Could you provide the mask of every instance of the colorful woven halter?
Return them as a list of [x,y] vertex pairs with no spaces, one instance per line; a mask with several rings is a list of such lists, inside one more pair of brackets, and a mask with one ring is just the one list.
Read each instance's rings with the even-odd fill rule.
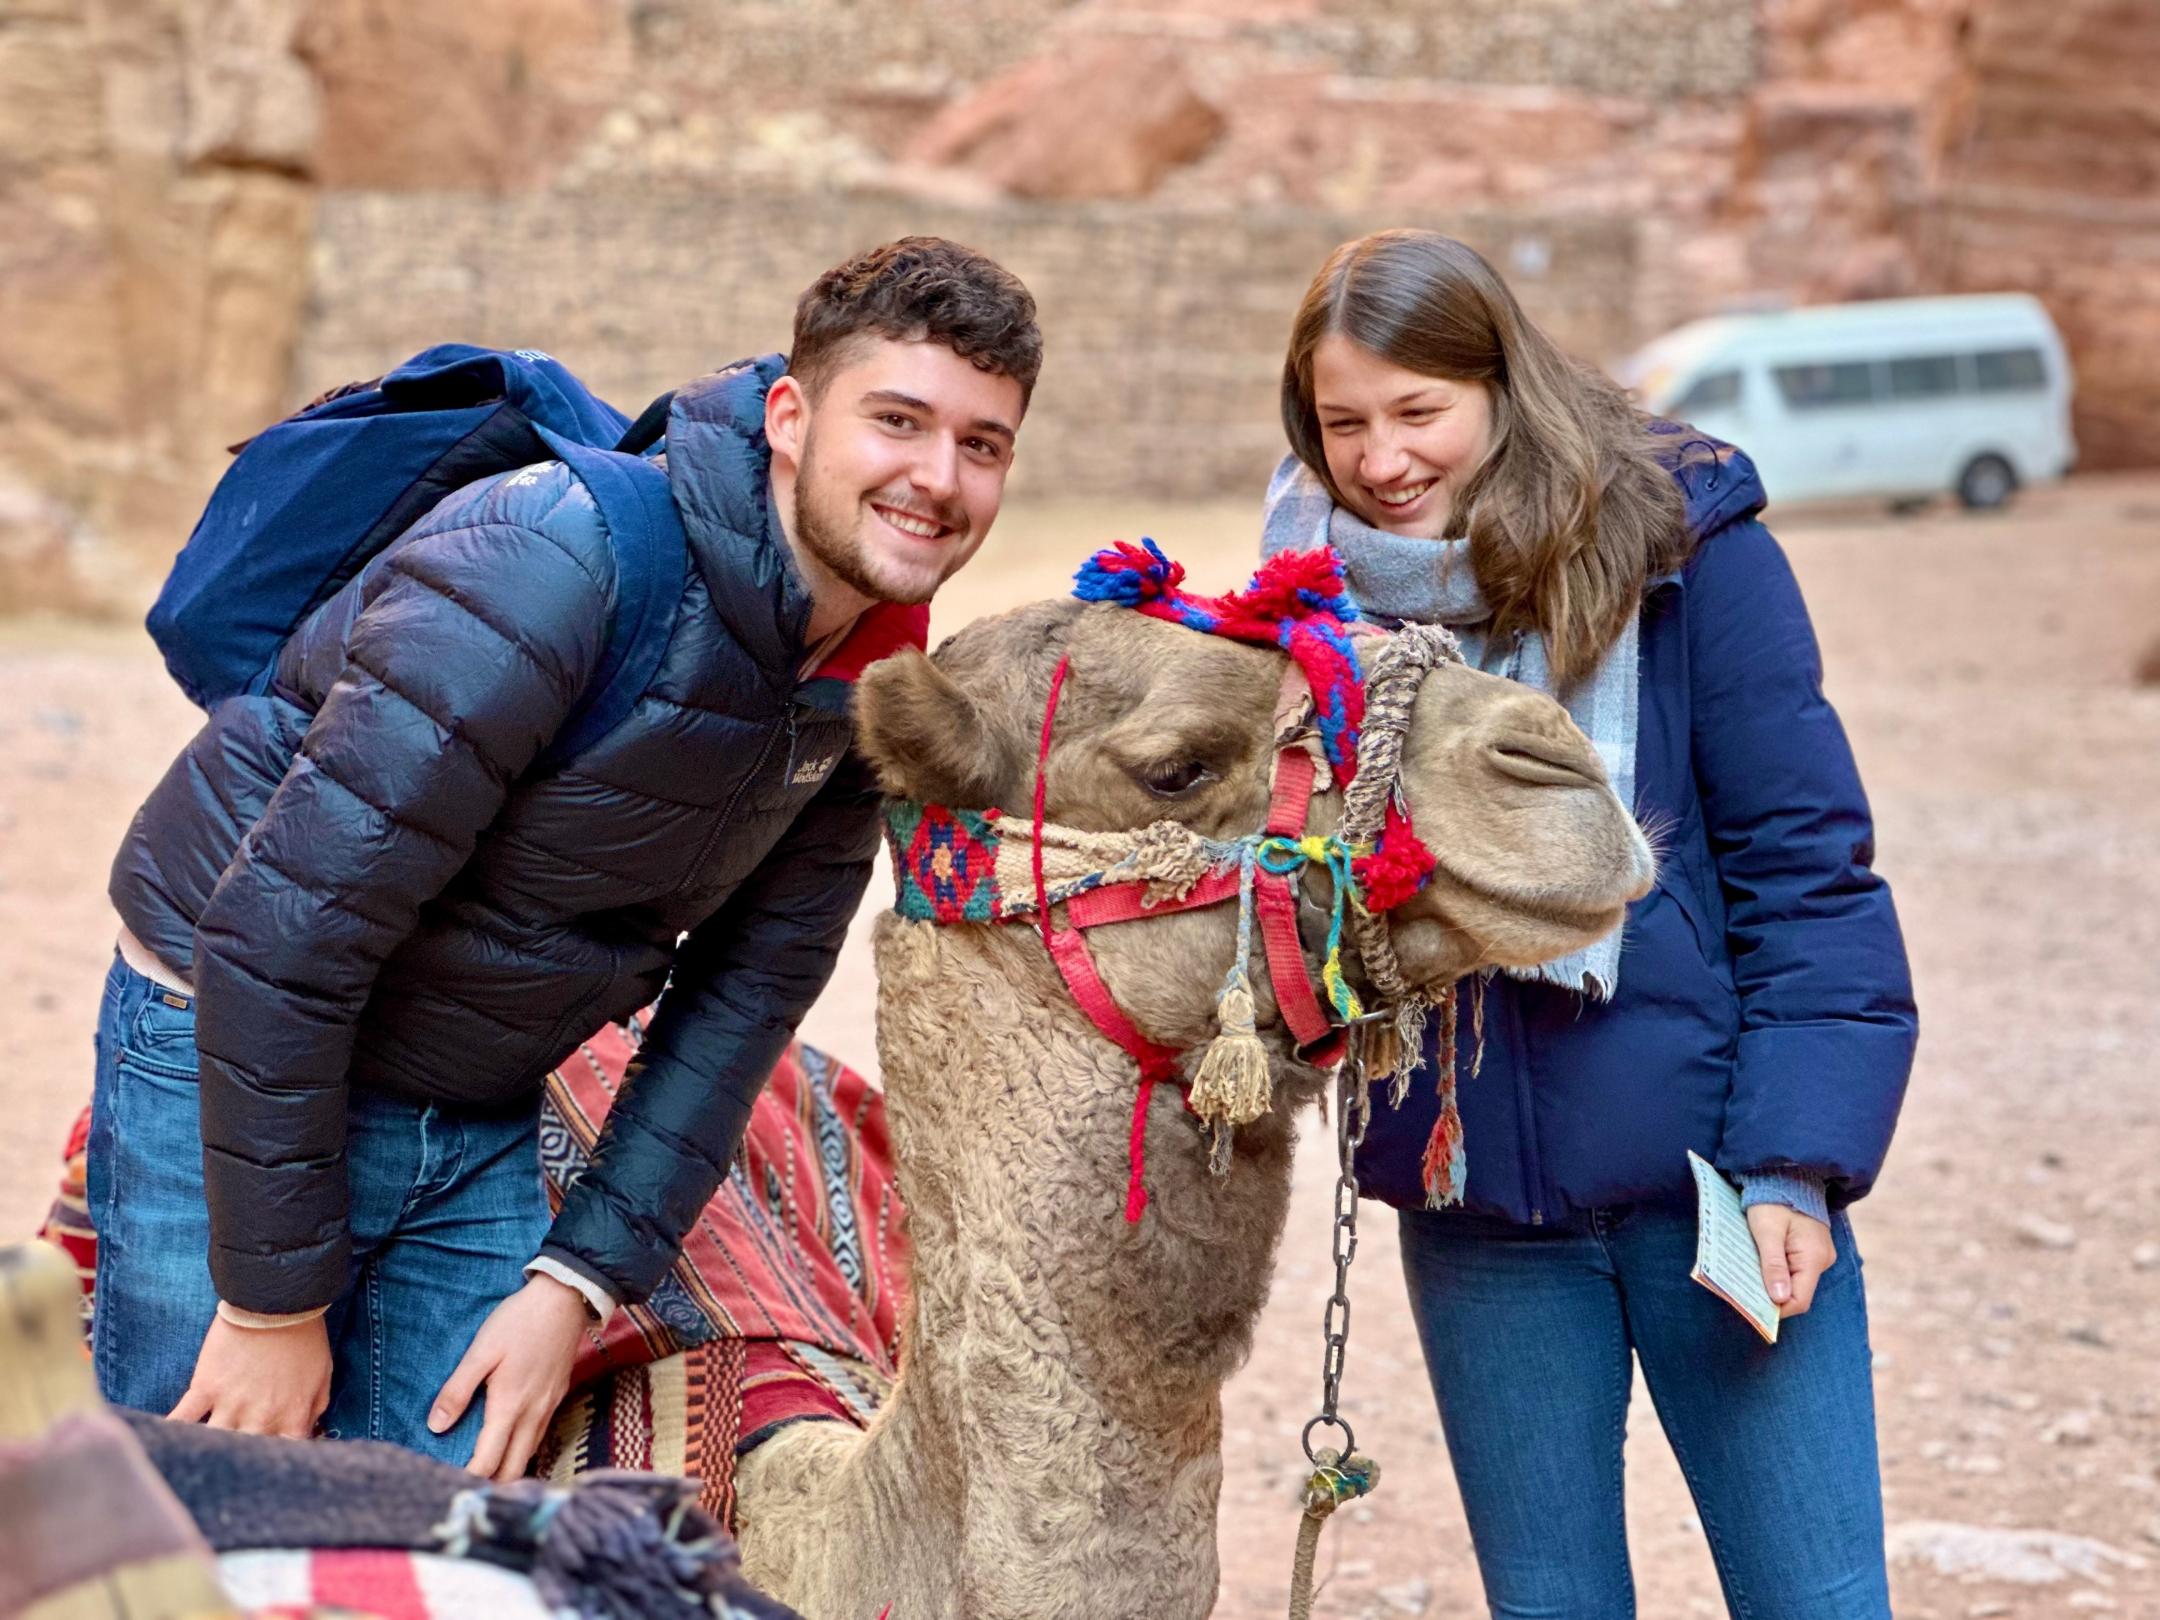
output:
[[[1186,1105],[1212,1129],[1211,1167],[1227,1171],[1232,1130],[1269,1110],[1272,1068],[1257,1031],[1249,966],[1256,919],[1278,1007],[1303,1060],[1325,1067],[1340,1059],[1349,1026],[1370,1020],[1341,970],[1344,932],[1355,933],[1376,986],[1392,1005],[1377,1073],[1396,1078],[1398,1097],[1421,1053],[1426,1016],[1436,1003],[1447,1013],[1442,1122],[1428,1148],[1428,1189],[1436,1202],[1461,1193],[1461,1132],[1453,1101],[1452,996],[1431,997],[1406,985],[1396,969],[1383,914],[1422,888],[1434,865],[1394,793],[1402,733],[1422,672],[1457,655],[1444,631],[1418,632],[1386,645],[1387,727],[1365,738],[1368,687],[1333,551],[1279,554],[1260,570],[1248,591],[1207,599],[1180,590],[1184,571],[1149,540],[1100,550],[1078,573],[1075,596],[1118,603],[1197,631],[1280,648],[1291,657],[1309,697],[1318,758],[1302,727],[1277,749],[1266,826],[1241,838],[1215,841],[1171,820],[1113,834],[1081,832],[1046,821],[1044,773],[1069,660],[1059,660],[1044,709],[1030,822],[1023,828],[1001,812],[896,802],[886,812],[902,917],[945,924],[1034,922],[1076,1001],[1103,1034],[1135,1058],[1141,1077],[1132,1118],[1126,1219],[1145,1211],[1144,1126],[1156,1082],[1177,1079],[1184,1054],[1148,1039],[1114,1003],[1082,938],[1087,928],[1238,900],[1238,947],[1216,1001],[1219,1031],[1194,1070]],[[1325,875],[1332,893],[1320,991],[1315,993],[1298,927],[1298,879],[1308,867]],[[1322,761],[1346,796],[1342,829],[1332,836],[1305,831]],[[1363,784],[1355,780],[1367,756],[1382,756]]]

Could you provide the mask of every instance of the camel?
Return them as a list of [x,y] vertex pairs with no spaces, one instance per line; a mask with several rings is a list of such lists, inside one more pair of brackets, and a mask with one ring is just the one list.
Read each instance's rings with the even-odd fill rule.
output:
[[[1294,1050],[1267,973],[1252,975],[1251,1007],[1275,1106],[1236,1127],[1226,1156],[1174,1086],[1156,1087],[1142,1119],[1148,1199],[1140,1219],[1128,1218],[1137,1066],[1078,1006],[1033,926],[943,925],[890,914],[878,920],[878,1038],[898,1183],[910,1216],[910,1259],[899,1379],[868,1429],[815,1421],[782,1427],[739,1461],[734,1502],[743,1573],[810,1620],[1186,1620],[1214,1607],[1222,1386],[1248,1352],[1287,1214],[1295,1116],[1321,1098],[1328,1074]],[[1045,823],[1110,835],[1169,821],[1220,841],[1257,831],[1266,819],[1281,728],[1286,657],[1105,603],[1041,602],[968,627],[930,656],[907,651],[866,671],[857,693],[859,743],[895,800],[1030,815],[1053,671],[1068,670],[1040,775]],[[1414,986],[1442,986],[1480,968],[1546,961],[1607,933],[1653,879],[1653,857],[1589,745],[1551,700],[1454,662],[1427,673],[1409,713],[1397,787],[1438,861],[1423,888],[1386,917],[1398,971]],[[1238,947],[1236,905],[1112,921],[1089,936],[1103,984],[1134,1025],[1192,1069],[1218,1027],[1217,990]],[[0,1357],[65,1373],[63,1397],[0,1410],[0,1438],[39,1431],[59,1411],[96,1406],[80,1354],[58,1351],[74,1330],[73,1277],[56,1254],[39,1309],[0,1314],[21,1344],[0,1330]],[[1307,831],[1332,830],[1344,796],[1328,790],[1310,800]],[[1326,912],[1301,917],[1307,957],[1320,957]],[[1342,963],[1350,982],[1375,977],[1353,948]]]
[[[829,1422],[787,1426],[741,1460],[736,1523],[745,1574],[811,1619],[1030,1620],[1203,1617],[1215,1603],[1222,1385],[1248,1353],[1289,1203],[1294,1112],[1320,1098],[1328,1076],[1293,1053],[1262,973],[1253,990],[1276,1106],[1235,1132],[1226,1173],[1211,1173],[1209,1143],[1174,1086],[1158,1088],[1144,1118],[1149,1205],[1138,1222],[1124,1216],[1136,1067],[1079,1009],[1032,927],[948,926],[886,914],[875,927],[878,1049],[912,1249],[900,1382],[867,1431]],[[1045,706],[1060,657],[1070,664],[1041,776],[1048,822],[1106,833],[1170,818],[1218,839],[1254,832],[1266,817],[1285,657],[1102,603],[1039,602],[968,627],[929,656],[906,652],[868,670],[857,695],[860,745],[895,799],[1029,815]],[[1553,701],[1454,663],[1433,670],[1417,697],[1403,751],[1401,796],[1438,858],[1430,882],[1390,917],[1403,976],[1438,986],[1486,966],[1530,966],[1605,935],[1652,882],[1653,856],[1585,740]],[[1090,935],[1103,982],[1145,1036],[1185,1052],[1214,1031],[1214,993],[1235,950],[1235,906],[1116,922]],[[1339,793],[1312,800],[1312,831],[1333,825]]]

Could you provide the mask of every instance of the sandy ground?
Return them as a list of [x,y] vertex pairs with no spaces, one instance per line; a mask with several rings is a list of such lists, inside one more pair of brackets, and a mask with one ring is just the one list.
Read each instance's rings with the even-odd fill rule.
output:
[[[1925,1026],[1922,1057],[1887,1177],[1854,1218],[1869,1277],[1897,1612],[1907,1620],[2035,1620],[2090,1611],[2160,1619],[2160,1007],[2160,690],[2132,687],[2136,655],[2160,630],[2160,480],[2093,479],[2028,498],[2007,518],[1817,514],[1781,524],[1826,644],[1830,694],[1845,716],[1878,811],[1881,868],[1896,885],[1915,963]],[[0,1232],[24,1232],[43,1208],[61,1135],[90,1087],[90,1029],[113,932],[102,889],[115,841],[195,719],[138,633],[15,623],[0,638],[0,974],[18,1023],[0,1079]],[[1321,1613],[1342,1617],[1482,1614],[1474,1566],[1403,1301],[1391,1219],[1368,1204],[1343,1409],[1387,1469],[1380,1493],[1337,1518],[1323,1543]],[[1312,1131],[1300,1161],[1296,1207],[1254,1359],[1228,1390],[1222,1617],[1237,1620],[1282,1613],[1296,1517],[1297,1433],[1317,1401],[1331,1144]],[[1255,526],[1248,506],[1168,508],[1045,507],[1008,513],[986,553],[940,604],[940,626],[1056,588],[1088,546],[1147,528],[1215,589],[1246,566]],[[1720,1614],[1717,1580],[1684,1486],[1638,1387],[1629,1448],[1630,1532],[1645,1617]],[[865,918],[807,1034],[862,1066],[873,1060]],[[2022,1561],[2007,1529],[2084,1539],[2035,1541]],[[1958,1573],[1961,1547],[1982,1567]]]

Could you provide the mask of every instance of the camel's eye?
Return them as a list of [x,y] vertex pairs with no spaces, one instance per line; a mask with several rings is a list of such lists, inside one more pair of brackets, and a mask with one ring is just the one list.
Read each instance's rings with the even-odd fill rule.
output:
[[1207,782],[1215,779],[1216,773],[1198,760],[1173,760],[1155,761],[1140,768],[1136,774],[1148,791],[1158,797],[1169,798],[1180,796]]

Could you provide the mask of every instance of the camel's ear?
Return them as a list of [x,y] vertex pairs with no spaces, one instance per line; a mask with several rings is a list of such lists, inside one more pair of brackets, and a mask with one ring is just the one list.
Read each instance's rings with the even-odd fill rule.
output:
[[908,647],[871,665],[859,680],[855,697],[857,746],[876,771],[884,791],[896,797],[963,808],[983,808],[993,803],[1006,773],[1004,756],[973,700],[921,651]]

